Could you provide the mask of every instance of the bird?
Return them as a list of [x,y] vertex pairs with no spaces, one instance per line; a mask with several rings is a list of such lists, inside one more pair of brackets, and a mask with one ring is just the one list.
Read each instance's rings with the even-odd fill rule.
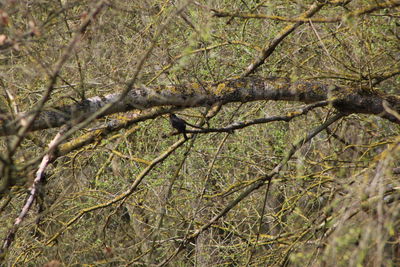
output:
[[189,139],[188,138],[186,134],[186,121],[180,118],[174,114],[170,113],[169,118],[170,122],[172,127],[176,129],[178,132],[183,134],[185,139]]

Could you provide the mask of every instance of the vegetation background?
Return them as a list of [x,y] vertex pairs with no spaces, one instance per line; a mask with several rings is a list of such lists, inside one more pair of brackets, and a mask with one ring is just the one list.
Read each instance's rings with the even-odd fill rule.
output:
[[[173,131],[166,116],[151,108],[101,116],[80,129],[72,129],[62,142],[72,149],[53,157],[37,184],[39,164],[60,128],[53,128],[2,136],[0,140],[2,185],[0,208],[3,266],[176,266],[400,266],[399,124],[375,116],[364,114],[346,114],[326,125],[336,112],[331,104],[287,120],[251,125],[238,130],[192,134],[188,141]],[[315,1],[311,0],[219,0],[209,1],[137,0],[82,1],[69,0],[49,1],[0,1],[0,120],[4,121],[10,113],[16,121],[21,112],[37,109],[41,111],[78,103],[87,98],[121,92],[133,84],[149,86],[213,83],[236,77],[283,77],[295,81],[308,81],[361,90],[367,94],[400,94],[400,1],[356,0]],[[184,109],[178,106],[168,108],[190,123],[213,129],[234,123],[281,115],[293,116],[305,103],[264,100]],[[82,138],[109,125],[148,115],[147,111],[154,115],[137,123],[104,132],[84,143],[74,146]],[[33,184],[36,188],[33,206],[26,206]],[[322,125],[319,135],[306,137]],[[316,14],[304,16],[314,6]]]

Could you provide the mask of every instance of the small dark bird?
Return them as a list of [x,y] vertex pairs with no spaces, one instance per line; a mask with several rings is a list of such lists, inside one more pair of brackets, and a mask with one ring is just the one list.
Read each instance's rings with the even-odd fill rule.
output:
[[173,128],[175,128],[178,132],[183,134],[185,139],[189,139],[188,138],[186,134],[186,124],[185,120],[182,119],[178,117],[174,114],[171,113],[169,116],[170,122]]

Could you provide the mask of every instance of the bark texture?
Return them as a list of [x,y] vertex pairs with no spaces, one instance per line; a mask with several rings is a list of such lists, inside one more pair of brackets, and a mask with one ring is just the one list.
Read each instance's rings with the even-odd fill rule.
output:
[[[270,77],[266,78],[255,76],[234,79],[216,84],[208,83],[192,83],[176,85],[149,86],[140,86],[130,90],[122,101],[116,102],[119,93],[89,98],[79,103],[67,106],[56,107],[43,111],[33,124],[30,130],[33,131],[62,126],[67,123],[73,124],[96,112],[109,103],[113,105],[104,113],[97,116],[101,117],[119,112],[124,112],[135,109],[146,109],[159,106],[197,107],[202,106],[210,106],[216,103],[224,104],[234,102],[246,102],[262,100],[273,100],[296,101],[306,103],[312,103],[325,100],[332,101],[332,106],[342,113],[359,113],[376,115],[393,122],[399,124],[400,120],[398,114],[400,110],[400,97],[395,95],[388,95],[376,90],[350,88],[317,82],[303,81],[292,82],[288,79],[284,78]],[[7,115],[0,118],[0,135],[11,135],[16,134],[21,125],[22,118],[27,118],[31,115],[29,111],[16,118]]]

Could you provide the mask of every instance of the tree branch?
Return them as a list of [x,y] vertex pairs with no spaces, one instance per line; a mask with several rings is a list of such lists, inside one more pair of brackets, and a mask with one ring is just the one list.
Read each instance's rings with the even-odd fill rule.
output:
[[351,17],[358,17],[363,15],[368,14],[381,9],[390,8],[400,6],[400,1],[385,1],[387,2],[373,4],[347,13],[342,16],[330,17],[311,18],[301,17],[286,17],[274,15],[269,15],[256,13],[234,12],[230,12],[222,10],[214,9],[210,9],[213,13],[213,17],[224,17],[246,19],[266,19],[285,22],[290,22],[294,23],[299,22],[308,22],[310,21],[314,23],[334,23],[343,21]]
[[[265,61],[275,50],[278,45],[290,34],[297,28],[303,24],[303,21],[298,21],[287,26],[283,29],[281,31],[269,44],[264,47],[259,56],[255,61],[250,64],[243,73],[241,77],[245,77],[253,73],[258,67],[262,65]],[[311,17],[319,11],[326,3],[321,3],[315,2],[308,10],[302,13],[298,18],[307,19]]]
[[[321,101],[329,101],[339,111],[345,113],[373,114],[398,124],[400,121],[394,116],[386,111],[382,104],[385,100],[391,109],[400,114],[400,96],[390,95],[374,90],[369,90],[342,87],[316,82],[298,81],[292,82],[288,79],[275,77],[265,78],[253,76],[228,81],[216,84],[208,83],[200,84],[196,83],[184,84],[173,86],[159,86],[149,87],[143,86],[130,90],[124,99],[114,104],[103,116],[119,112],[124,112],[135,109],[146,109],[154,107],[171,105],[183,108],[188,107],[210,106],[217,103],[225,104],[235,102],[246,102],[262,100],[273,100],[296,101],[306,103],[313,103]],[[42,111],[30,129],[34,131],[57,127],[67,124],[77,123],[113,101],[120,96],[119,92],[110,95],[93,97],[76,104],[60,107],[56,107],[51,110]],[[29,112],[15,120],[11,120],[11,117],[4,116],[0,121],[0,135],[14,135],[22,125],[23,118],[31,116]]]
[[303,145],[308,142],[319,133],[344,116],[344,114],[339,113],[330,118],[326,122],[321,125],[310,131],[308,135],[292,144],[291,150],[287,151],[286,155],[280,163],[269,173],[254,183],[247,189],[244,191],[232,201],[226,205],[224,209],[217,214],[207,223],[198,229],[192,234],[187,236],[182,240],[177,249],[173,252],[171,256],[167,258],[161,263],[157,266],[163,266],[166,264],[181,251],[186,247],[188,243],[194,240],[203,232],[207,229],[218,220],[223,217],[232,209],[239,203],[253,192],[258,189],[262,186],[266,184],[266,182],[269,187],[272,179],[279,173],[289,160],[299,148]]
[[[37,196],[39,185],[44,179],[45,175],[45,171],[47,167],[52,160],[52,157],[54,157],[53,153],[56,149],[55,145],[60,138],[67,129],[66,127],[60,131],[50,143],[49,146],[49,152],[44,156],[37,172],[34,180],[32,184],[29,189],[29,195],[19,215],[16,219],[13,226],[9,231],[4,241],[2,248],[1,253],[8,249],[14,239],[15,235],[24,219],[31,207],[34,201]],[[1,194],[6,188],[1,188],[0,190]]]
[[[218,128],[203,128],[195,130],[191,130],[187,129],[186,132],[189,133],[198,133],[221,132],[226,132],[230,133],[235,130],[244,128],[252,125],[266,123],[278,121],[283,121],[288,122],[295,118],[306,114],[310,111],[316,108],[325,106],[329,104],[329,101],[322,101],[312,104],[308,105],[295,112],[290,112],[289,114],[280,116],[274,116],[245,121],[241,122],[235,122],[231,124],[224,127]],[[189,123],[186,124],[190,125]],[[181,133],[176,133],[179,134]]]

